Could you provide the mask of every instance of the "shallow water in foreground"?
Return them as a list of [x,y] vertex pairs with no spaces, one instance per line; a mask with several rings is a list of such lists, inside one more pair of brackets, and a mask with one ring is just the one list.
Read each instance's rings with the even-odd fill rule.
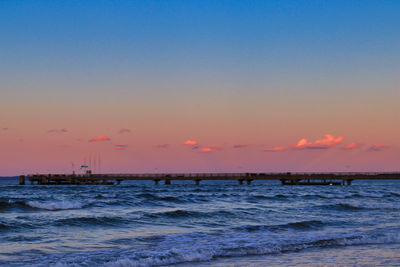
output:
[[258,266],[297,265],[301,266],[338,265],[367,265],[400,266],[400,181],[356,181],[350,186],[282,186],[276,181],[258,181],[249,186],[233,182],[203,181],[199,187],[189,182],[176,182],[171,185],[155,185],[149,182],[126,182],[120,185],[110,186],[17,186],[17,179],[0,179],[0,265],[71,266],[149,266],[166,265],[195,266],[240,266],[247,265]]

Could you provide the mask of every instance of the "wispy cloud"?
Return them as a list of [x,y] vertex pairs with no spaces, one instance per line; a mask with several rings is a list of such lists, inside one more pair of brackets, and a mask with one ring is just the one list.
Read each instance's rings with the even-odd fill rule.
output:
[[344,146],[343,149],[346,150],[352,150],[360,148],[364,146],[364,143],[353,142],[349,144]]
[[316,140],[313,142],[309,141],[305,138],[303,138],[296,143],[298,144],[285,146],[280,146],[268,149],[263,150],[265,151],[270,152],[276,152],[290,150],[303,150],[307,149],[311,150],[318,149],[327,149],[335,146],[343,142],[344,137],[342,136],[336,137],[330,134],[326,134],[325,133],[324,138]]
[[232,146],[234,149],[237,149],[249,147],[251,144],[250,143],[247,143],[243,144],[236,144]]
[[91,142],[96,142],[105,141],[109,141],[112,139],[106,136],[99,136],[97,137],[92,138],[88,141]]
[[114,145],[114,149],[117,150],[127,150],[125,149],[129,146],[125,145]]
[[65,133],[69,131],[65,128],[60,128],[62,129],[51,129],[46,132],[50,133]]
[[183,145],[190,146],[194,146],[198,145],[198,142],[194,140],[189,140],[191,139],[187,140],[183,143]]
[[391,147],[387,145],[383,145],[378,143],[376,144],[375,144],[368,148],[368,151],[372,151],[377,152],[388,149]]
[[120,129],[118,133],[121,134],[127,133],[131,133],[131,130],[126,128],[121,128],[123,129]]
[[170,144],[158,144],[157,143],[156,148],[162,149],[166,149],[170,148]]
[[4,131],[8,131],[10,129],[7,127],[3,127],[2,130]]

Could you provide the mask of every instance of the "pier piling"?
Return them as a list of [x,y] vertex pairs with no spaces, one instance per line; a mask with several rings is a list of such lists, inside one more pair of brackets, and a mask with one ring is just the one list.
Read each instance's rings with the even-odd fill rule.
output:
[[20,176],[19,177],[19,184],[21,185],[25,185],[25,177],[26,176],[22,175]]

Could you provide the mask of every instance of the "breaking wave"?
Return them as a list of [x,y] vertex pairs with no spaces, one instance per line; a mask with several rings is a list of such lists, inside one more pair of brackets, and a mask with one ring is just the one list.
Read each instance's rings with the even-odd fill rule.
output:
[[77,201],[71,201],[64,200],[60,201],[48,201],[44,202],[36,201],[28,201],[26,204],[31,207],[34,208],[48,210],[54,211],[59,210],[60,210],[81,209],[87,206],[90,203],[85,203]]
[[39,201],[35,200],[29,201],[16,201],[10,200],[8,201],[0,201],[0,211],[3,211],[13,209],[21,209],[25,210],[34,209],[53,210],[51,211],[60,210],[77,209],[81,209],[88,206],[92,202],[86,202],[86,203],[78,201],[69,201],[65,200],[57,201]]
[[31,264],[46,265],[50,263],[60,266],[88,266],[99,265],[108,267],[157,266],[171,265],[185,263],[203,262],[226,257],[235,257],[278,254],[292,252],[296,252],[308,249],[350,246],[356,245],[400,243],[400,229],[395,228],[389,229],[376,229],[368,231],[356,231],[353,233],[311,234],[279,235],[268,232],[261,234],[242,233],[215,235],[200,233],[176,234],[166,235],[158,238],[158,243],[154,244],[153,249],[144,251],[138,250],[134,247],[125,249],[78,253],[73,253],[65,255],[52,255],[45,258],[37,258],[28,263]]

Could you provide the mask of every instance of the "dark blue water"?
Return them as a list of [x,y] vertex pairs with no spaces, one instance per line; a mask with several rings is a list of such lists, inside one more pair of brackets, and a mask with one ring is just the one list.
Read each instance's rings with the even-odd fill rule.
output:
[[113,186],[19,186],[17,179],[0,179],[0,265],[67,266],[147,266],[170,265],[195,266],[280,265],[358,265],[400,265],[400,181],[356,181],[352,186],[282,186],[276,181],[256,182],[249,186],[230,182],[203,182],[199,187],[187,181],[168,185],[155,185],[149,182],[129,182]]

